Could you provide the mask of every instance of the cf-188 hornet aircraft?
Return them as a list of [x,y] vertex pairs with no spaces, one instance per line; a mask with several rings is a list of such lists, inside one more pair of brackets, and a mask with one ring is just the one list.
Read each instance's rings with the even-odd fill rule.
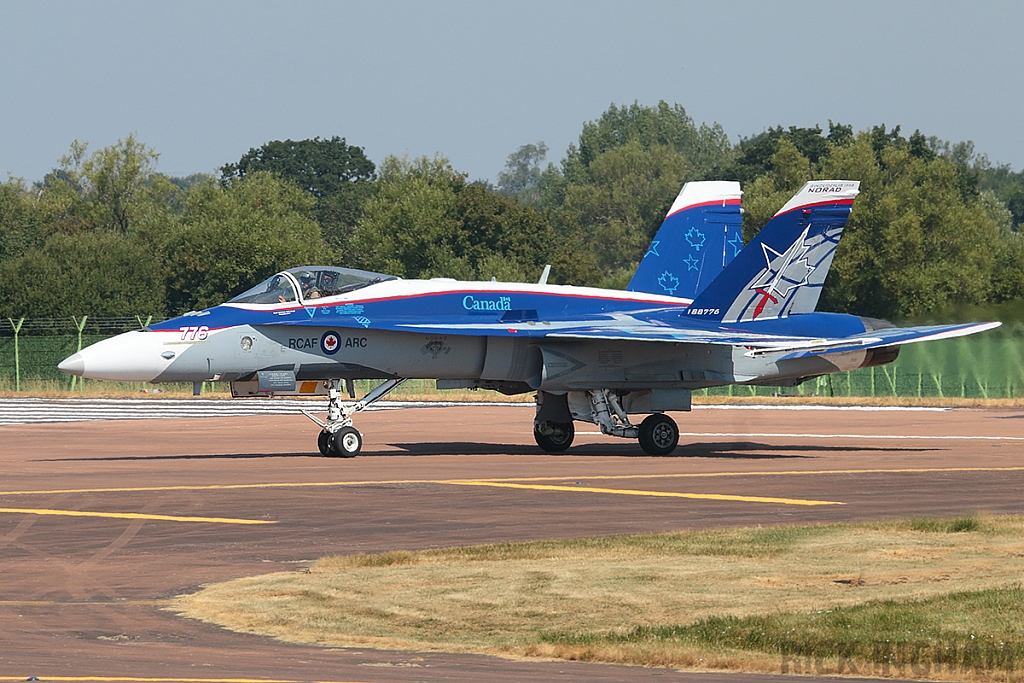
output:
[[[321,428],[317,446],[323,455],[349,457],[359,453],[363,440],[352,418],[408,378],[436,379],[438,389],[485,388],[511,395],[535,391],[534,433],[537,444],[549,453],[568,449],[574,438],[574,421],[596,423],[604,434],[637,439],[647,454],[667,455],[675,449],[680,431],[666,411],[690,411],[692,390],[731,384],[791,387],[818,376],[893,362],[903,344],[966,335],[999,326],[999,322],[902,328],[877,319],[814,311],[860,184],[854,181],[812,181],[804,185],[745,248],[741,236],[741,190],[737,181],[691,182],[683,187],[625,291],[547,284],[548,267],[537,284],[456,281],[451,279],[410,280],[348,268],[311,265],[283,271],[225,303],[101,341],[62,361],[60,370],[87,378],[148,383],[229,381],[233,396],[327,395],[326,421],[304,410]],[[360,400],[355,400],[354,379],[384,380]],[[648,415],[638,425],[633,415]]]

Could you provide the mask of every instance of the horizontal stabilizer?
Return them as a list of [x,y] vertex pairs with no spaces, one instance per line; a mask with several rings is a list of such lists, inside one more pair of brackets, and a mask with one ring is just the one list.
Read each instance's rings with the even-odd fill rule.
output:
[[987,322],[955,325],[923,326],[906,328],[889,328],[871,331],[870,335],[833,340],[812,340],[799,344],[787,345],[783,347],[766,347],[749,351],[746,355],[761,355],[767,352],[792,351],[788,355],[782,356],[782,360],[888,346],[894,346],[925,341],[933,341],[964,336],[1000,327],[1001,322]]

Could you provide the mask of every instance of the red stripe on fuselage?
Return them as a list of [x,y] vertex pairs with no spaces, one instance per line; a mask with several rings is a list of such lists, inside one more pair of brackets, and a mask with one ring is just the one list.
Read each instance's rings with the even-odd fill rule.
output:
[[534,292],[518,290],[466,290],[450,290],[396,295],[376,298],[370,298],[328,302],[316,304],[311,302],[304,305],[296,305],[272,309],[255,309],[243,308],[241,310],[264,311],[302,310],[309,308],[331,307],[349,304],[355,305],[444,295],[520,295],[551,296],[613,302],[628,302],[657,304],[663,306],[674,306],[687,307],[693,302],[688,302],[684,299],[679,299],[680,303],[668,301],[639,298],[616,297],[614,298],[583,294],[540,292]]
[[[277,308],[246,308],[244,304],[231,306],[241,310],[253,312],[302,311],[308,308],[318,308],[392,301],[450,294],[457,295],[485,294],[490,295],[524,295],[553,296],[567,298],[586,299],[598,301],[654,304],[663,307],[687,307],[692,303],[680,298],[680,303],[642,298],[610,298],[585,294],[538,292],[532,292],[520,290],[480,290],[462,289],[406,294],[375,298],[327,302],[315,304],[281,306]],[[242,326],[250,323],[239,324],[221,327],[209,327],[210,332]],[[159,332],[180,334],[180,330],[149,330],[153,332]]]

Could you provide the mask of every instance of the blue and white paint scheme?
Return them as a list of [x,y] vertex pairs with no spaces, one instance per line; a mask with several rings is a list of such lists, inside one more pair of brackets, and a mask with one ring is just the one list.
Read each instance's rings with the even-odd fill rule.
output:
[[[679,194],[626,291],[564,285],[402,279],[382,274],[331,266],[306,266],[281,272],[223,304],[99,342],[64,360],[59,369],[79,376],[120,381],[171,382],[228,381],[235,395],[328,395],[327,420],[310,415],[322,428],[318,445],[324,455],[355,455],[362,444],[351,417],[408,378],[436,379],[440,388],[488,388],[508,394],[536,392],[535,438],[546,451],[569,448],[577,420],[596,423],[604,433],[638,439],[645,452],[665,455],[676,447],[679,427],[663,411],[689,409],[691,390],[730,384],[792,386],[821,375],[892,362],[903,344],[966,335],[996,327],[996,323],[898,328],[877,319],[815,311],[820,292],[860,186],[856,181],[813,181],[806,184],[745,247],[740,250],[741,196],[738,182],[688,183]],[[343,402],[341,387],[355,379],[381,379],[384,383],[357,402]],[[640,425],[631,424],[632,414],[649,414]]]
[[628,286],[627,291],[661,294],[691,299],[707,286],[742,249],[742,216],[740,183],[732,181],[687,182],[676,198]]

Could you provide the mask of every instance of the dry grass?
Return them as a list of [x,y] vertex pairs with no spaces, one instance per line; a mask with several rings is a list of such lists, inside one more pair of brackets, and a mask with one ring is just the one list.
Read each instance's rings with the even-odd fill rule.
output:
[[799,405],[919,407],[978,408],[1009,408],[1024,407],[1024,398],[1000,398],[996,399],[948,397],[902,397],[880,396],[873,397],[819,396],[781,396],[777,397],[759,396],[702,396],[695,393],[692,400],[695,405]]
[[[779,672],[779,636],[771,647],[748,643],[751,629],[772,630],[756,621],[768,615],[790,616],[779,622],[787,639],[810,615],[855,610],[889,600],[898,613],[907,601],[937,599],[956,591],[1002,590],[1019,582],[1024,570],[1024,518],[990,518],[892,523],[734,529],[647,536],[515,544],[323,558],[303,573],[280,573],[217,584],[178,599],[173,608],[184,615],[245,632],[265,634],[287,641],[328,645],[539,656],[661,666]],[[955,603],[941,618],[956,632],[989,633],[993,618],[981,608],[960,613]],[[1024,643],[1024,616],[1019,609],[1000,628]],[[865,641],[877,632],[878,615],[867,615]],[[731,641],[721,634],[735,629]]]
[[[69,391],[71,376],[58,380],[34,379],[23,379],[21,383],[21,392],[15,391],[15,384],[12,378],[0,378],[0,397],[7,398],[21,397],[66,398],[182,398],[192,396],[192,385],[183,383],[163,384],[156,385],[138,382],[112,382],[93,380],[84,380],[82,390]],[[207,383],[203,397],[230,398],[230,393],[227,384]]]
[[[783,405],[868,406],[944,407],[955,408],[1013,408],[1024,407],[1024,398],[1003,399],[918,397],[900,397],[754,396],[705,396],[695,393],[693,397],[693,405]],[[165,384],[121,383],[86,380],[83,392],[68,390],[69,381],[41,380],[24,380],[21,392],[14,392],[13,382],[0,381],[0,398],[22,397],[69,398],[192,398],[192,386],[185,384]],[[383,400],[451,401],[464,402],[514,402],[533,403],[534,393],[509,396],[487,390],[438,390],[426,385],[421,388],[399,388]],[[228,386],[222,383],[208,384],[202,398],[231,398]],[[358,395],[362,395],[368,389],[361,387]]]

